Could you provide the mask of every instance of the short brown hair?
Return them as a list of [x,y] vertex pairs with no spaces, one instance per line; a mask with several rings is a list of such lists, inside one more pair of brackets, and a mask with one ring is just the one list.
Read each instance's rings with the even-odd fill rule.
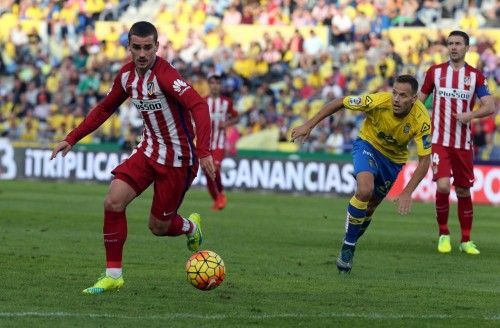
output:
[[157,42],[158,38],[158,33],[156,27],[152,24],[146,21],[140,21],[133,24],[129,31],[128,36],[129,44],[130,42],[132,34],[141,37],[153,36],[155,44]]
[[448,38],[452,36],[459,36],[463,38],[464,40],[465,45],[468,46],[470,41],[468,34],[462,31],[456,30],[455,30],[451,32],[450,33],[448,37]]
[[401,75],[396,78],[396,82],[401,83],[406,83],[410,84],[413,94],[415,94],[418,92],[418,88],[419,86],[418,82],[413,76],[409,75]]

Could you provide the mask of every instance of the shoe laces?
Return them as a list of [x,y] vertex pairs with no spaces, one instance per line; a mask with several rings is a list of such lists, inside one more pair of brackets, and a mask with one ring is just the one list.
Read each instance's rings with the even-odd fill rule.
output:
[[465,243],[465,247],[469,248],[473,248],[476,249],[477,247],[474,242],[470,241]]

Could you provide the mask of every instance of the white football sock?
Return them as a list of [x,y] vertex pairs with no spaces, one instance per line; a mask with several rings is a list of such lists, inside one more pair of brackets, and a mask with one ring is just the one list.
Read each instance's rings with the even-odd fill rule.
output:
[[116,279],[122,276],[122,268],[107,268],[106,271],[106,275],[111,277],[115,279]]

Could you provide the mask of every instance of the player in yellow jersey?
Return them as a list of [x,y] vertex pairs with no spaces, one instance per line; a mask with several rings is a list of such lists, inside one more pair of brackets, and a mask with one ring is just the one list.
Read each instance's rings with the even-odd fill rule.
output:
[[418,83],[414,77],[407,75],[402,75],[396,78],[392,92],[383,92],[359,96],[350,96],[333,100],[327,104],[312,118],[302,125],[292,130],[292,141],[296,140],[301,142],[308,137],[311,131],[320,121],[344,108],[365,112],[366,116],[361,127],[358,138],[354,143],[352,152],[353,156],[354,173],[357,183],[355,195],[351,199],[347,209],[346,231],[342,247],[336,263],[340,272],[347,273],[351,271],[356,242],[370,224],[372,216],[376,208],[388,193],[402,167],[408,159],[408,143],[413,139],[417,145],[418,165],[414,172],[412,177],[396,200],[400,214],[407,214],[410,210],[412,193],[426,174],[429,168],[431,151],[430,128],[430,117],[424,105],[417,99]]

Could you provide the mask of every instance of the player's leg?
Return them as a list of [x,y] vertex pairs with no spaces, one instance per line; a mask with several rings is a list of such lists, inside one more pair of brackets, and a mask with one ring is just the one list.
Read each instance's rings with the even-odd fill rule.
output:
[[213,205],[212,209],[217,210],[216,203],[217,198],[219,193],[218,192],[216,182],[208,177],[208,176],[205,171],[204,173],[207,181],[207,188],[210,195],[213,201]]
[[124,283],[122,275],[122,263],[123,249],[127,236],[127,224],[125,211],[128,204],[138,195],[150,185],[151,173],[148,169],[145,157],[141,153],[136,153],[112,171],[115,176],[111,183],[104,201],[104,214],[103,235],[106,257],[106,272],[94,285],[84,290],[83,293],[88,294],[101,294],[107,291],[121,288]]
[[458,209],[458,216],[461,229],[461,243],[459,249],[467,254],[476,255],[481,254],[474,243],[470,239],[473,219],[473,207],[470,190],[474,183],[473,162],[473,155],[472,151],[459,150],[455,150],[452,155],[452,164],[454,180],[453,184],[457,195]]
[[179,168],[169,167],[157,168],[159,173],[154,185],[154,193],[149,222],[149,227],[152,233],[157,236],[178,236],[183,234],[187,236],[188,240],[188,248],[193,251],[197,251],[202,242],[201,222],[201,218],[199,214],[193,213],[187,218],[183,217],[176,212],[182,203],[184,196],[196,175],[197,166]]
[[344,243],[354,246],[356,242],[363,223],[365,219],[369,202],[372,198],[374,187],[374,175],[370,172],[359,172],[356,177],[357,185],[355,194],[350,201],[347,209],[346,232]]
[[370,200],[368,204],[366,212],[366,216],[360,228],[357,238],[359,241],[359,239],[365,232],[371,223],[372,221],[372,216],[375,211],[376,207],[377,208],[384,198],[374,194]]
[[370,223],[373,214],[376,208],[385,197],[392,186],[402,168],[402,164],[396,164],[375,149],[368,142],[358,140],[354,143],[353,152],[353,157],[354,171],[357,183],[356,192],[348,207],[348,214],[346,222],[346,234],[340,255],[337,259],[337,268],[342,272],[349,272],[352,267],[355,246],[358,239],[364,232]]
[[373,192],[374,181],[374,177],[373,173],[364,171],[357,174],[356,177],[357,185],[355,194],[351,199],[348,206],[345,227],[345,234],[342,247],[336,262],[337,267],[340,272],[350,272],[352,267],[355,248],[357,240],[366,217],[367,206]]
[[372,196],[368,204],[366,212],[366,216],[362,224],[358,235],[358,239],[362,236],[372,221],[372,217],[376,209],[389,192],[398,176],[398,175],[402,168],[402,164],[397,164],[391,161],[380,153],[375,153],[378,170],[375,176],[373,191]]
[[220,210],[224,209],[226,206],[227,200],[226,196],[224,192],[224,189],[221,178],[221,168],[220,164],[216,165],[215,178],[215,183],[217,187],[218,192],[218,196],[216,202],[217,209]]
[[221,164],[224,157],[224,150],[220,149],[217,149],[212,152],[215,168],[215,178],[216,179],[212,180],[207,177],[207,187],[211,196],[212,196],[213,202],[212,209],[216,211],[224,209],[226,205],[226,198],[223,187],[221,179]]
[[448,148],[437,145],[432,145],[433,152],[431,157],[432,161],[433,179],[436,183],[435,205],[436,215],[436,220],[438,224],[439,232],[438,246],[437,248],[439,253],[449,253],[451,250],[450,233],[448,228],[449,208],[450,181],[451,173],[451,160]]
[[111,183],[104,202],[104,220],[103,231],[104,243],[106,251],[106,268],[120,268],[121,272],[123,247],[127,237],[127,224],[125,210],[127,206],[137,195],[136,191],[126,182],[119,178],[114,178]]
[[82,291],[86,294],[100,294],[110,290],[118,289],[122,287],[124,283],[122,275],[122,263],[123,247],[127,237],[127,224],[125,212],[126,205],[135,198],[136,194],[134,190],[125,182],[115,178],[111,183],[109,190],[104,203],[104,216],[103,235],[106,257],[106,268],[105,275],[98,280],[96,284]]
[[351,199],[347,208],[347,213],[345,225],[345,234],[341,250],[336,262],[337,267],[340,272],[350,272],[352,265],[356,242],[363,223],[365,219],[368,203],[372,196],[374,187],[375,174],[377,173],[378,168],[373,148],[365,141],[358,139],[354,142],[353,153],[354,174],[356,177],[356,190],[355,194]]

